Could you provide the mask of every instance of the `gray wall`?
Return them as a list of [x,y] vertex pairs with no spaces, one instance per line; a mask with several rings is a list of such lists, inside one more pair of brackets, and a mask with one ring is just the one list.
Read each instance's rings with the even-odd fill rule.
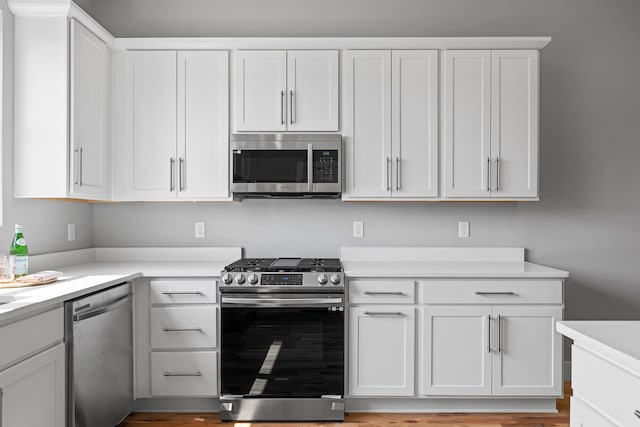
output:
[[[529,260],[569,270],[572,275],[566,288],[567,319],[606,318],[640,318],[640,167],[640,48],[640,3],[636,0],[248,0],[113,0],[94,3],[93,12],[99,21],[118,36],[513,36],[552,35],[553,41],[541,53],[541,202],[533,203],[345,203],[330,201],[247,201],[240,204],[130,204],[96,205],[94,209],[94,238],[97,246],[130,245],[239,245],[246,248],[246,255],[335,255],[340,245],[425,245],[522,246],[529,249]],[[463,240],[457,238],[457,220],[471,220],[471,239]],[[204,220],[208,226],[206,240],[193,239],[193,221]],[[351,237],[351,220],[365,220],[365,237],[357,240]]]
[[[13,223],[22,223],[25,227],[25,237],[31,254],[90,247],[93,245],[93,209],[91,205],[83,203],[56,201],[24,200],[13,198],[13,52],[13,16],[7,7],[6,0],[0,0],[0,7],[3,17],[3,50],[2,115],[2,187],[3,209],[0,230],[0,253],[8,253],[14,231]],[[67,242],[67,223],[76,223],[77,241]],[[39,172],[34,170],[34,175]],[[43,176],[43,181],[48,178]]]

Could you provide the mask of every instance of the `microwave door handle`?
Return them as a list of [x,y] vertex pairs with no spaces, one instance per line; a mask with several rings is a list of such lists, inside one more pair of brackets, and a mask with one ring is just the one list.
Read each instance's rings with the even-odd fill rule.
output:
[[313,188],[313,182],[312,184],[313,176],[313,144],[309,143],[308,145],[307,152],[307,169],[308,175],[307,180],[308,178],[308,192],[312,192]]

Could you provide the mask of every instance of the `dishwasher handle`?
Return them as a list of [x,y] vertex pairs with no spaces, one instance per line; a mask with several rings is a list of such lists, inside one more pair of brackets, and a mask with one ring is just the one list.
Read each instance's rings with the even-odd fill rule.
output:
[[109,304],[97,307],[94,309],[88,311],[73,315],[73,321],[77,322],[101,315],[102,314],[115,310],[129,303],[131,299],[131,294],[127,294],[110,302]]

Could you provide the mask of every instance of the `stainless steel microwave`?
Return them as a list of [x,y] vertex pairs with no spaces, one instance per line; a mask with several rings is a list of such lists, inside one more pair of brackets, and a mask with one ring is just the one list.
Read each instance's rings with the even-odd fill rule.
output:
[[236,200],[247,198],[339,198],[342,188],[342,137],[337,134],[235,134],[231,134],[232,175],[231,190]]

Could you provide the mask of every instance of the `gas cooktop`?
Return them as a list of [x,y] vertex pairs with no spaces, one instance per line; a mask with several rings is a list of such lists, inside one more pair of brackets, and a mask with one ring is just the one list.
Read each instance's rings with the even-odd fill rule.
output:
[[225,267],[225,272],[342,272],[342,267],[340,260],[336,258],[243,258]]
[[296,292],[317,291],[325,292],[328,287],[335,291],[344,290],[344,277],[342,265],[339,259],[335,258],[324,259],[320,258],[243,258],[225,267],[221,274],[220,291],[234,291],[238,290],[242,292],[255,290],[259,292],[280,290],[288,292],[295,290]]

